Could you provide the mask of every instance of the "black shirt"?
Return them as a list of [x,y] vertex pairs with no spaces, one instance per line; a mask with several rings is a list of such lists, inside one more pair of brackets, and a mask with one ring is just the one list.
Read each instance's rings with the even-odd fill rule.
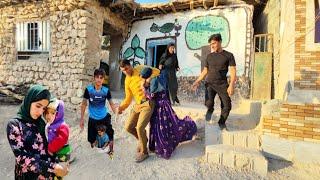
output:
[[208,72],[207,77],[206,79],[208,83],[217,84],[223,83],[227,83],[227,78],[226,76],[228,72],[228,67],[231,66],[236,66],[235,60],[233,54],[227,51],[223,50],[222,52],[215,52],[208,54],[208,55],[204,63],[204,66],[208,68]]

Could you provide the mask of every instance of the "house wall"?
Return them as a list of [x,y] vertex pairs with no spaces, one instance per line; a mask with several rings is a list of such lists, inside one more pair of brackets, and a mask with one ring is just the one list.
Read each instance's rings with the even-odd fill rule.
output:
[[295,26],[294,19],[295,21],[294,13],[295,5],[294,1],[288,0],[269,0],[266,5],[264,10],[255,21],[255,34],[273,34],[273,70],[272,81],[273,85],[272,92],[274,98],[279,99],[286,99],[289,92],[293,89],[294,71],[294,46],[294,42]]
[[[201,46],[205,46],[208,45],[208,39],[210,35],[220,32],[222,35],[224,49],[233,53],[237,64],[237,72],[238,76],[244,75],[245,63],[250,61],[252,49],[252,17],[253,7],[248,5],[242,4],[244,5],[227,6],[209,10],[197,9],[189,11],[156,16],[151,19],[134,22],[130,36],[123,46],[122,56],[126,57],[126,50],[131,47],[134,38],[139,38],[140,46],[146,53],[146,57],[150,55],[147,49],[147,39],[151,39],[171,37],[176,39],[176,51],[179,62],[180,70],[177,74],[179,78],[179,85],[178,96],[184,98],[189,101],[191,100],[202,101],[204,90],[199,91],[202,95],[195,93],[190,90],[190,87],[193,82],[200,73],[201,63],[200,58],[195,57],[197,55],[201,56]],[[181,26],[181,30],[177,31],[174,29],[169,33],[163,33],[155,27],[160,27],[166,23],[175,23],[176,27]],[[147,58],[144,58],[135,57],[135,61],[141,64],[146,64],[150,65]],[[209,22],[215,22],[211,28]],[[191,29],[191,22],[195,25]],[[134,57],[136,55],[132,55],[130,58]]]
[[294,85],[295,89],[306,90],[317,90],[320,94],[320,61],[319,63],[320,55],[320,43],[314,43],[315,14],[314,11],[314,1],[296,0],[295,9],[296,13],[295,14],[295,66]]
[[[0,9],[0,81],[9,84],[19,84],[23,83],[40,84],[46,85],[54,95],[66,102],[68,108],[78,108],[81,101],[84,88],[91,82],[94,69],[99,67],[101,52],[100,46],[104,20],[115,25],[116,29],[121,31],[126,29],[126,23],[117,16],[113,16],[108,9],[99,6],[98,2],[89,0],[79,2],[73,1],[49,1],[34,3],[24,3],[13,6],[8,6]],[[17,60],[16,56],[17,54],[15,42],[15,24],[19,22],[33,22],[31,21],[46,20],[50,21],[51,37],[51,49],[48,57],[32,60]]]

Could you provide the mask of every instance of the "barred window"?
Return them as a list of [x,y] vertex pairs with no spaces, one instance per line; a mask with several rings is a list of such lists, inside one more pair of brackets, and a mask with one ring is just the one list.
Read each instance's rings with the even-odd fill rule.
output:
[[50,50],[50,26],[49,21],[39,21],[35,22],[27,22],[17,23],[16,26],[16,46],[18,55],[18,59],[29,59],[32,55],[41,54],[48,54]]

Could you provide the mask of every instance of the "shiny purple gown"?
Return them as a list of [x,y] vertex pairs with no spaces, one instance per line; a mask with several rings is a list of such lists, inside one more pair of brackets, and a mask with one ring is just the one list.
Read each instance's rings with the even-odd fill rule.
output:
[[147,93],[147,97],[155,101],[155,107],[154,111],[150,120],[150,126],[149,149],[154,152],[158,155],[163,158],[168,159],[170,158],[173,152],[179,143],[186,141],[191,140],[194,135],[195,135],[197,131],[197,127],[194,121],[188,116],[184,117],[183,119],[179,119],[172,108],[170,101],[167,94],[165,90],[153,94],[152,98],[150,93]]

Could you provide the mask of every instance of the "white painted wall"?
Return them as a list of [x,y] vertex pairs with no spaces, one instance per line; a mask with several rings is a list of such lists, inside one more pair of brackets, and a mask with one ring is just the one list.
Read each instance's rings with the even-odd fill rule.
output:
[[[237,5],[235,6],[227,6],[226,8],[209,10],[197,9],[190,11],[156,16],[152,19],[140,21],[134,23],[131,32],[130,37],[123,47],[122,53],[124,53],[127,48],[131,46],[131,41],[133,37],[137,34],[140,39],[140,45],[145,51],[146,45],[146,39],[151,38],[163,37],[165,35],[160,32],[151,32],[150,28],[153,22],[160,26],[168,22],[174,22],[175,19],[177,19],[179,24],[182,25],[182,29],[179,31],[181,35],[177,37],[177,54],[181,71],[177,75],[184,76],[195,76],[199,75],[200,71],[200,61],[194,57],[195,52],[201,55],[201,50],[189,50],[185,41],[185,30],[188,23],[191,19],[198,16],[213,15],[217,15],[225,17],[229,21],[230,35],[230,39],[229,43],[224,49],[233,53],[237,64],[238,75],[242,75],[244,71],[246,43],[247,19],[251,19],[253,17],[247,18],[253,14],[245,11],[248,11],[248,7],[252,8],[252,6],[246,5]],[[144,64],[146,60],[139,59],[140,63]],[[173,29],[171,35],[174,35],[175,31]],[[251,41],[251,38],[248,40]]]
[[295,34],[295,2],[291,0],[282,0],[281,3],[280,34],[280,64],[279,83],[277,88],[276,86],[276,91],[278,91],[275,98],[280,99],[286,100],[289,93],[293,88],[294,74],[295,52],[295,38],[294,40]]

